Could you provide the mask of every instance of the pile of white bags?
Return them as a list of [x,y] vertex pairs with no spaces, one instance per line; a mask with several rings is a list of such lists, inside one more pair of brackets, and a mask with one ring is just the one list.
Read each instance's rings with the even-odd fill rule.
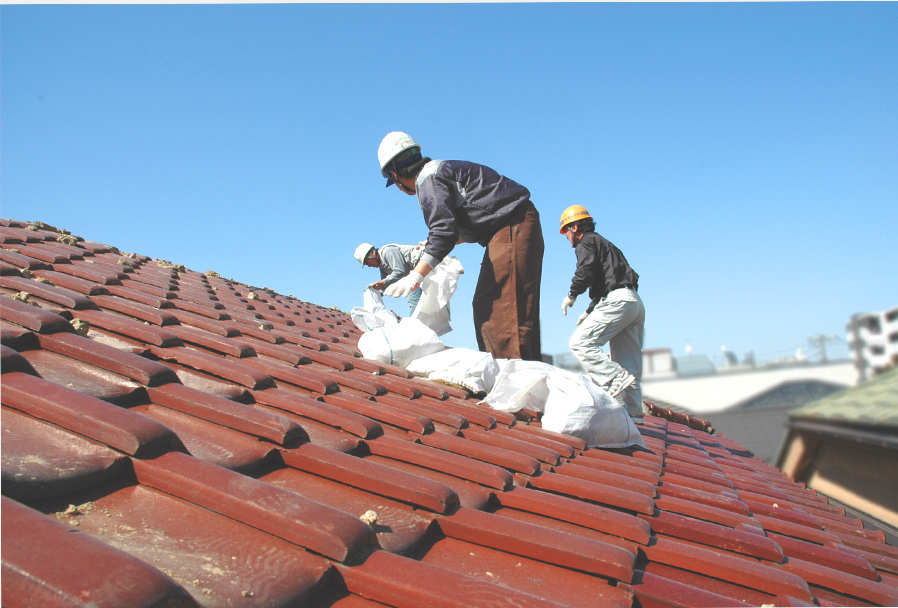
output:
[[384,307],[381,292],[368,287],[364,295],[364,307],[351,310],[352,321],[366,333],[359,339],[359,349],[366,358],[405,368],[420,376],[461,386],[475,394],[487,394],[482,402],[495,409],[512,413],[525,408],[543,413],[541,421],[544,429],[580,437],[591,447],[621,448],[636,445],[645,447],[640,433],[622,405],[584,375],[561,369],[545,363],[510,359],[495,360],[491,354],[464,348],[446,349],[438,337],[449,331],[449,301],[456,288],[458,277],[463,271],[456,258],[448,257],[425,278],[421,299],[411,318],[402,318]]
[[492,389],[483,401],[495,409],[508,412],[515,412],[525,408],[543,412],[542,427],[547,430],[568,434],[585,440],[589,447],[621,448],[636,445],[646,447],[635,424],[622,406],[602,389],[596,386],[587,376],[554,367],[549,364],[511,359],[504,363]]
[[622,405],[584,375],[557,368],[546,363],[510,359],[495,360],[491,354],[463,348],[452,348],[415,360],[408,365],[407,370],[431,380],[446,381],[466,388],[476,394],[488,393],[482,402],[495,409],[511,413],[525,408],[543,413],[541,421],[544,429],[579,437],[591,447],[622,448],[636,445],[646,447],[638,430]]

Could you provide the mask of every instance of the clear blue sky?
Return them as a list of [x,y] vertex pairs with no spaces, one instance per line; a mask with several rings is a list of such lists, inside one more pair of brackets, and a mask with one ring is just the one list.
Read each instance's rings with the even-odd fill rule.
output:
[[[574,269],[574,253],[557,231],[559,213],[570,204],[584,204],[597,219],[598,231],[620,247],[640,276],[640,291],[647,308],[645,348],[669,347],[718,357],[723,343],[740,357],[751,349],[762,359],[791,354],[815,333],[843,335],[849,315],[898,305],[898,3],[777,3],[172,5],[3,5],[0,12],[0,217],[39,220],[104,243],[347,311],[361,304],[363,287],[378,274],[354,261],[352,251],[361,241],[413,243],[427,236],[417,201],[383,185],[376,157],[377,144],[392,129],[410,132],[432,158],[479,161],[528,187],[541,214],[546,243],[541,310],[544,352],[567,352],[567,341],[586,298],[565,318],[559,308]],[[483,249],[468,243],[453,251],[467,269],[453,303],[455,330],[443,338],[451,346],[475,347],[470,305]]]

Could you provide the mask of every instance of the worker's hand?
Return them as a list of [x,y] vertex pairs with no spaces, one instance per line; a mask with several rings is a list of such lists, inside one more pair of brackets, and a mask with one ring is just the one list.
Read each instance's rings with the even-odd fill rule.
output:
[[589,312],[585,312],[580,315],[580,316],[577,321],[578,326],[589,316]]
[[422,240],[424,241],[420,241],[417,246],[416,249],[422,249],[426,246],[427,240]]
[[379,291],[383,291],[385,284],[383,280],[380,280],[370,284],[369,287]]
[[567,315],[567,309],[572,306],[576,302],[576,297],[572,298],[568,294],[564,299],[562,303],[562,311],[565,316]]
[[407,297],[423,280],[423,276],[416,271],[412,271],[407,275],[396,282],[387,287],[383,294],[392,297]]

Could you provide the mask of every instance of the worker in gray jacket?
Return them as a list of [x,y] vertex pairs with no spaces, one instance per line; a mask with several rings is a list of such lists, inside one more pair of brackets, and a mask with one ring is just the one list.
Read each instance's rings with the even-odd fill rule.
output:
[[[562,301],[562,311],[565,316],[569,307],[573,306],[578,296],[588,290],[591,303],[577,321],[577,327],[569,342],[571,350],[591,379],[616,399],[619,395],[627,412],[637,424],[641,424],[644,416],[640,382],[642,367],[642,351],[645,317],[645,309],[638,292],[638,274],[632,269],[621,251],[612,243],[595,232],[595,224],[587,210],[579,205],[573,205],[562,212],[559,232],[566,237],[575,249],[577,264],[569,292]],[[609,343],[610,356],[601,348]]]
[[540,360],[539,296],[544,245],[538,211],[530,200],[530,193],[527,188],[483,165],[465,161],[435,160],[422,156],[420,147],[406,132],[393,132],[386,135],[377,150],[381,171],[389,186],[395,183],[399,190],[409,195],[416,195],[429,231],[424,253],[412,272],[386,289],[384,295],[401,297],[417,287],[424,277],[452,251],[456,244],[466,242],[477,243],[486,248],[473,300],[473,317],[478,348],[498,358]]
[[[365,266],[380,268],[381,280],[372,283],[368,286],[382,292],[387,287],[394,284],[412,271],[424,253],[423,245],[407,245],[387,244],[379,249],[369,243],[362,243],[355,250],[354,257]],[[422,291],[420,286],[408,293],[408,302],[411,315],[414,311],[420,298]]]

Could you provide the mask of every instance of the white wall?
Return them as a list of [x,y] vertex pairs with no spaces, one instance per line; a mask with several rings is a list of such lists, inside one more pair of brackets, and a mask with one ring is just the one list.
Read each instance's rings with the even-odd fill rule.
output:
[[664,379],[642,379],[643,398],[650,401],[655,399],[683,407],[694,413],[719,412],[785,382],[799,380],[820,380],[852,387],[857,383],[857,372],[852,361],[824,364],[809,364],[770,369],[759,369],[748,371],[721,372],[704,376]]

